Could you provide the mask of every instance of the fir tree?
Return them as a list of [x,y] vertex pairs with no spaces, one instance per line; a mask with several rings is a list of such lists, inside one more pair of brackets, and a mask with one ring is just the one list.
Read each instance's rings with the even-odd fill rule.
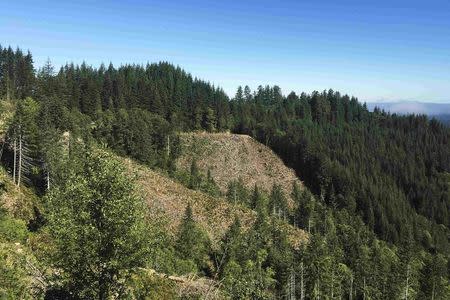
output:
[[179,228],[175,247],[178,254],[182,259],[191,260],[196,264],[199,270],[205,271],[207,268],[207,264],[210,247],[210,242],[207,235],[195,222],[191,205],[190,202],[186,208],[184,216]]

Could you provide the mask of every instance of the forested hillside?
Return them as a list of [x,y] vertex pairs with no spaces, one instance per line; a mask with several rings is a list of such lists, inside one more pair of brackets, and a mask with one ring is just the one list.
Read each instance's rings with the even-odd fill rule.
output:
[[[383,299],[447,299],[450,295],[449,275],[450,129],[424,116],[396,116],[377,110],[372,113],[355,98],[332,91],[283,95],[279,87],[260,86],[256,91],[240,87],[231,100],[222,90],[167,63],[92,67],[85,63],[80,66],[69,64],[55,71],[50,62],[36,72],[31,54],[9,48],[0,48],[0,98],[12,114],[5,123],[1,161],[17,188],[27,186],[39,196],[32,217],[27,219],[2,210],[0,220],[9,231],[0,231],[1,255],[8,277],[0,280],[0,295],[12,298],[42,297],[45,293],[47,299],[173,298],[182,297],[170,282],[142,274],[139,270],[150,268],[168,274],[196,274],[219,283],[223,296],[233,299],[316,299],[320,298]],[[249,135],[276,152],[288,167],[293,169],[307,188],[294,184],[290,189],[274,184],[270,190],[242,182],[242,177],[229,178],[226,191],[218,186],[212,174],[198,169],[196,160],[185,161],[184,168],[177,168],[177,159],[194,155],[180,146],[180,133],[189,131],[230,132]],[[193,215],[201,211],[187,201],[183,220],[175,225],[175,236],[165,234],[167,227],[146,206],[135,185],[145,186],[145,182],[134,182],[121,161],[107,151],[130,158],[199,193],[213,206],[227,198],[231,205],[254,211],[256,220],[250,224],[237,214],[220,241],[212,243],[203,222],[196,222],[209,217]],[[9,250],[17,237],[15,223],[28,222],[27,233],[19,237],[39,263],[36,267],[43,275],[24,274]],[[308,242],[296,247],[289,240],[289,230],[293,225],[309,232]],[[38,277],[42,282],[38,288],[24,276]],[[292,199],[293,205],[288,208],[287,198]],[[158,190],[159,181],[151,183]]]

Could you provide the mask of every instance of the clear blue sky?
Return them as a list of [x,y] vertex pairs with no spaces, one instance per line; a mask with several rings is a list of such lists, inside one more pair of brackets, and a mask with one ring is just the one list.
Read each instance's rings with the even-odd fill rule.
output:
[[384,1],[350,1],[346,0],[332,1],[241,1],[234,3],[227,1],[85,1],[17,1],[0,0],[0,43],[32,50],[37,67],[41,66],[48,56],[56,67],[68,62],[80,63],[84,60],[97,67],[101,62],[116,64],[167,61],[179,65],[196,76],[223,87],[227,93],[233,95],[237,86],[248,84],[253,90],[260,84],[278,84],[284,92],[321,90],[330,88],[354,95],[364,101],[385,100],[417,100],[435,102],[450,102],[450,1]]

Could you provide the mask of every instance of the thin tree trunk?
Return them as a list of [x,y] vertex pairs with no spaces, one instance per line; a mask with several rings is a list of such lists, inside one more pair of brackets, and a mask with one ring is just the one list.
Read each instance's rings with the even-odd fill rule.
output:
[[170,154],[170,137],[168,134],[167,139],[167,157],[169,160]]
[[335,298],[334,297],[334,270],[332,270],[332,276],[331,280],[332,278],[331,289],[331,299]]
[[23,135],[19,134],[19,155],[18,172],[18,180],[17,185],[20,186],[21,181],[22,163],[22,136]]
[[301,287],[301,291],[300,300],[304,300],[305,299],[304,284],[304,266],[302,261],[301,264],[301,281],[300,285]]
[[349,300],[352,300],[353,286],[353,275],[351,275],[350,282],[350,287]]
[[296,290],[295,273],[293,269],[291,270],[290,291],[290,300],[294,300],[296,299],[295,292]]
[[410,270],[410,266],[408,263],[407,270],[406,284],[405,295],[405,300],[408,300],[408,296],[409,284],[409,276]]
[[50,190],[50,171],[47,171],[47,190]]
[[15,185],[16,183],[16,166],[17,160],[16,162],[17,153],[16,155],[17,149],[17,143],[16,138],[14,138],[13,147],[14,158],[13,161],[14,161],[13,166],[13,181]]
[[10,82],[9,78],[7,78],[6,91],[6,95],[7,101],[10,101]]

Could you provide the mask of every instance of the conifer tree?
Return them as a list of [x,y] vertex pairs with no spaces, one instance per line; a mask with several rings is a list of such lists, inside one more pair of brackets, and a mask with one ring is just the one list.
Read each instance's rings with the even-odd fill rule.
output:
[[186,208],[183,219],[179,227],[175,248],[178,254],[182,259],[191,260],[195,263],[199,270],[207,270],[207,261],[209,260],[210,242],[207,235],[195,222],[191,205],[189,203]]
[[238,203],[242,203],[243,204],[248,205],[249,201],[248,199],[249,197],[248,192],[244,184],[242,177],[239,177],[239,179],[230,181],[227,186],[227,193],[226,195],[228,200],[234,204]]
[[267,205],[266,200],[262,193],[260,191],[257,185],[255,184],[252,195],[250,201],[250,207],[255,210],[260,214],[260,213],[266,215],[267,213]]
[[210,132],[214,132],[216,129],[216,116],[214,111],[212,108],[208,107],[204,113],[203,116],[203,122],[202,126],[206,131]]
[[250,90],[249,86],[246,85],[244,88],[244,97],[247,102],[251,101],[253,97],[251,92],[251,88]]
[[241,86],[240,85],[237,89],[236,96],[235,94],[234,100],[240,103],[242,103],[244,99],[244,97],[243,90]]
[[231,261],[242,262],[244,257],[244,252],[242,248],[243,242],[243,236],[241,224],[239,217],[236,215],[233,222],[225,234],[221,241],[220,255],[218,260],[219,272],[222,273],[225,266]]
[[297,226],[306,230],[310,230],[312,219],[312,214],[314,207],[313,196],[306,190],[301,191],[298,184],[294,183],[292,193],[292,198],[297,205],[296,211],[294,213],[294,222]]
[[220,190],[214,179],[211,174],[211,169],[208,169],[207,174],[206,180],[202,185],[202,190],[208,194],[214,197],[218,197],[220,194]]
[[288,211],[287,200],[284,195],[280,185],[276,184],[274,184],[270,195],[269,204],[269,209],[272,215],[277,216],[277,217],[286,219],[287,217]]
[[190,170],[190,177],[189,188],[194,189],[199,189],[201,184],[201,176],[200,172],[198,168],[196,159],[193,159],[191,163]]

